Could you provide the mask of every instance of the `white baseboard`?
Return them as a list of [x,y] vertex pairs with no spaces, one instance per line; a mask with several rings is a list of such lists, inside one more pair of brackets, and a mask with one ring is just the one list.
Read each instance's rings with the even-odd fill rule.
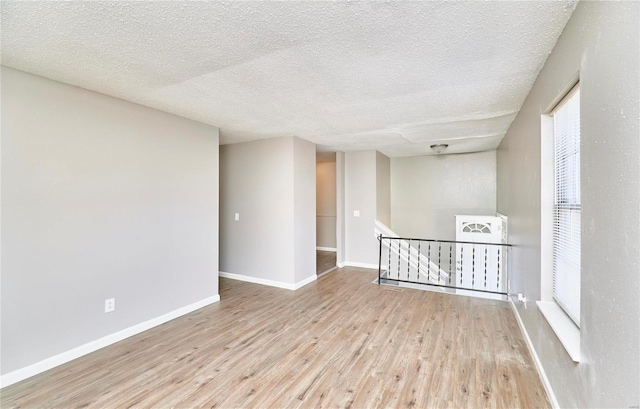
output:
[[294,286],[294,290],[296,290],[312,282],[317,280],[317,275],[315,274],[299,282],[297,282]]
[[0,387],[6,387],[43,372],[103,348],[150,329],[216,302],[220,301],[220,295],[215,295],[175,310],[155,318],[143,322],[84,344],[72,349],[23,368],[8,373],[0,377]]
[[280,288],[291,290],[296,290],[316,280],[318,278],[315,274],[311,276],[306,279],[294,284],[273,280],[254,277],[240,274],[230,273],[219,271],[219,277],[227,278],[257,284]]
[[[378,270],[378,264],[354,262],[345,261],[342,265],[343,266],[357,267],[360,268],[373,269]],[[339,267],[341,267],[340,264]]]
[[560,406],[543,367],[522,320],[518,310],[511,298],[509,301],[511,305],[518,324],[524,336],[528,348],[531,355],[532,356],[543,385],[549,398],[552,408],[556,409],[560,408]]
[[337,252],[337,248],[325,247],[316,247],[316,250],[322,251]]
[[344,268],[346,266],[344,262],[337,262],[337,267],[340,268]]

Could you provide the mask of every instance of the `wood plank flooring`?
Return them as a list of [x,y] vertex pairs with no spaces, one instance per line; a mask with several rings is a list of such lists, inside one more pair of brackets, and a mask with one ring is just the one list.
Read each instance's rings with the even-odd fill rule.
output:
[[173,407],[246,408],[375,408],[379,407],[438,408],[548,408],[549,404],[527,348],[509,305],[504,302],[417,290],[378,286],[371,283],[377,273],[370,270],[345,268],[336,270],[297,291],[291,291],[224,279],[220,283],[222,301],[2,390],[0,404],[3,408],[78,407],[113,408],[168,408]]
[[316,261],[317,269],[316,273],[320,274],[329,270],[336,266],[336,252],[316,250]]

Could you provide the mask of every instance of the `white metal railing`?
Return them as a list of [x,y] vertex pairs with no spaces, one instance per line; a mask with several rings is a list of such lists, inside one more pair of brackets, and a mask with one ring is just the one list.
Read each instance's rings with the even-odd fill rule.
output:
[[[447,281],[451,275],[450,270],[448,271],[442,268],[438,264],[435,251],[432,253],[430,248],[423,249],[418,242],[416,247],[408,240],[401,238],[387,226],[376,219],[374,232],[377,237],[383,236],[394,240],[386,240],[382,242],[382,248],[381,257],[389,260],[384,270],[389,277],[394,277],[398,279],[408,271],[409,276],[418,275],[428,282],[434,284],[442,284]],[[390,259],[394,259],[392,264]]]
[[379,283],[383,280],[395,282],[422,284],[451,289],[456,289],[456,293],[469,293],[469,291],[483,293],[492,298],[501,295],[507,295],[507,273],[504,267],[510,245],[502,243],[481,243],[462,241],[409,238],[400,237],[382,223],[377,221],[375,232],[379,241]]

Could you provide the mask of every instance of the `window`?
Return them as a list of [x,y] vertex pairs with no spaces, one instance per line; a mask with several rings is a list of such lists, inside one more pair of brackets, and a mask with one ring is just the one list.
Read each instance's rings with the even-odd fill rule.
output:
[[580,345],[581,341],[580,318],[580,279],[581,269],[580,256],[581,252],[580,239],[581,234],[580,133],[580,91],[577,85],[565,89],[570,91],[560,96],[541,117],[541,200],[540,275],[541,283],[540,294],[541,298],[536,304],[573,361],[580,362],[581,358]]
[[577,85],[558,105],[552,112],[553,120],[554,150],[554,179],[555,183],[553,207],[553,248],[552,252],[553,266],[553,298],[579,328],[580,324],[580,286],[581,264],[581,222],[580,179],[580,91]]

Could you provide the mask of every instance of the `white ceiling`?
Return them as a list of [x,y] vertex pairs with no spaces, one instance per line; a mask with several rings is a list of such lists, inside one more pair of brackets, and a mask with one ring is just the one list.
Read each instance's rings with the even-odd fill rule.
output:
[[100,2],[11,2],[2,0],[2,64],[221,127],[221,143],[294,135],[319,144],[323,150],[377,149],[391,157],[430,154],[429,145],[446,141],[449,153],[496,149],[575,7],[573,1],[483,2],[380,2],[366,1],[344,2]]

